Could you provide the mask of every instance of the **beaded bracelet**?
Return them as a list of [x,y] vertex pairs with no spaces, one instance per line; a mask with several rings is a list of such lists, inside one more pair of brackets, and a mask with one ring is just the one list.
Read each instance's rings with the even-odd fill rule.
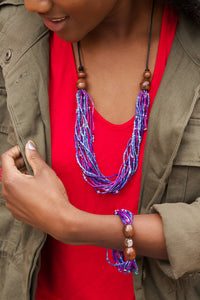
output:
[[132,224],[133,222],[133,213],[127,210],[123,209],[119,210],[115,210],[114,215],[119,215],[124,225],[123,231],[125,238],[124,244],[126,248],[125,248],[124,252],[116,250],[112,250],[112,253],[113,259],[115,263],[111,263],[109,259],[109,249],[107,249],[107,257],[106,259],[110,265],[117,267],[118,271],[121,272],[126,273],[124,274],[131,273],[134,269],[136,276],[138,273],[138,269],[137,264],[135,259],[136,255],[136,252],[134,248],[133,249],[133,244],[134,228]]

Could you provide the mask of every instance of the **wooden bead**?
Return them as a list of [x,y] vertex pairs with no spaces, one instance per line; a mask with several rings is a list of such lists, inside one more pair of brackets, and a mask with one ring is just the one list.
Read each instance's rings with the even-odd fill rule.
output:
[[128,247],[130,248],[125,248],[124,252],[124,256],[126,259],[126,260],[130,261],[135,259],[136,257],[136,252],[134,248],[132,247]]
[[80,78],[80,80],[79,78],[76,84],[77,88],[78,89],[86,89],[87,85],[86,80],[84,78]]
[[126,238],[130,238],[134,236],[134,227],[131,225],[125,225],[123,229],[123,232]]
[[151,77],[151,72],[150,71],[146,71],[143,73],[143,77],[146,79],[150,79]]
[[150,81],[146,79],[144,79],[140,84],[140,89],[143,90],[149,91],[151,87]]
[[83,71],[79,71],[78,74],[78,78],[86,78],[86,73]]

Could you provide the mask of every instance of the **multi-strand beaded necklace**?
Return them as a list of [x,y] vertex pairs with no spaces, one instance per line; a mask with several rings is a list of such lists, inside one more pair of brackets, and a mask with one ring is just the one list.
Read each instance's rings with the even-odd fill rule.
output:
[[[151,41],[154,6],[154,0],[153,1],[149,38],[146,64],[146,68],[143,74],[143,79],[140,85],[140,91],[137,98],[133,128],[133,132],[125,150],[123,156],[123,162],[119,169],[119,173],[108,177],[103,175],[100,170],[97,163],[93,145],[95,137],[94,114],[94,102],[86,90],[87,86],[86,79],[86,73],[84,72],[84,68],[81,61],[80,48],[80,42],[77,43],[79,62],[77,88],[78,90],[76,95],[77,103],[75,130],[75,135],[76,158],[78,163],[82,170],[84,179],[92,186],[94,187],[97,193],[103,194],[108,193],[117,194],[127,183],[135,173],[138,167],[138,161],[140,150],[140,146],[144,131],[147,130],[148,112],[150,97],[149,97],[151,73],[149,69],[149,60]],[[114,181],[110,179],[115,178]]]

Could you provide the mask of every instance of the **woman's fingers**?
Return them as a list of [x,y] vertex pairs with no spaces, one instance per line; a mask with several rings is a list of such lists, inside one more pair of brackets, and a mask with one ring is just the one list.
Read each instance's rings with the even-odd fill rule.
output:
[[[2,178],[8,176],[10,175],[8,174],[13,174],[13,172],[19,172],[18,167],[20,166],[24,166],[24,164],[21,159],[21,154],[19,146],[18,145],[10,149],[1,155],[2,171]],[[17,166],[16,164],[17,161]]]
[[49,168],[38,152],[37,153],[36,146],[33,141],[28,141],[25,148],[26,157],[29,163],[33,170],[34,174],[35,175],[39,175],[44,168]]
[[25,163],[23,157],[22,156],[20,157],[15,160],[15,164],[17,168],[18,169],[21,171],[23,171],[19,169],[21,169],[25,167]]
[[[6,178],[10,178],[8,176],[14,172],[20,172],[24,174],[28,174],[27,170],[22,168],[25,168],[25,163],[23,158],[21,154],[19,146],[15,146],[7,151],[1,156],[2,168],[2,177],[5,176]],[[33,170],[34,174],[34,175],[39,174],[41,170],[42,170],[46,167],[48,167],[38,152],[37,152],[35,144],[31,141],[29,141],[26,145],[26,155],[27,159]]]
[[[12,159],[10,163],[11,163],[11,166],[15,168],[16,167],[20,172],[24,174],[29,175],[29,172],[27,171],[23,157],[22,157],[18,146],[15,147],[11,149],[6,153],[5,152],[5,157],[3,154],[2,162],[3,160],[3,165],[5,165],[4,162],[4,156],[7,161],[7,157],[9,158],[9,162],[11,158]],[[0,168],[0,180],[2,180],[2,168]],[[14,160],[14,164],[13,166],[13,162]],[[9,165],[10,167],[10,164]]]
[[29,175],[29,173],[27,169],[22,169],[24,170],[20,170],[21,173],[27,175]]

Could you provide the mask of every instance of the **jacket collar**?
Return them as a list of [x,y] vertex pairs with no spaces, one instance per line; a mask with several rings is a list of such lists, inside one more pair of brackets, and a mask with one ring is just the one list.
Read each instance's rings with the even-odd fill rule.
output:
[[[2,46],[0,49],[0,63],[4,70],[4,74],[7,74],[27,51],[42,38],[42,36],[46,35],[49,30],[45,26],[41,18],[37,14],[31,13],[26,10],[24,6],[20,6],[20,10],[13,10],[12,18],[10,15],[3,14],[0,19],[0,43]],[[5,60],[6,54],[9,49],[12,51],[12,58],[9,62]],[[16,2],[19,4],[24,2],[20,0],[10,1],[6,1],[6,5],[11,2],[12,4]],[[17,32],[17,38],[15,37]],[[23,29],[23,35],[22,32],[22,27]]]
[[179,25],[177,31],[177,37],[181,45],[187,54],[193,61],[193,62],[199,66],[200,66],[200,25],[197,25],[191,18],[181,15],[179,17]]
[[16,5],[20,5],[24,4],[24,0],[0,0],[0,6],[6,4]]
[[196,102],[200,95],[200,76],[199,72],[200,56],[200,28],[187,19],[180,17],[176,35],[172,47],[161,83],[154,102],[149,120],[148,131],[144,156],[142,174],[141,189],[138,212],[143,213],[149,210],[152,204],[159,203],[164,193],[166,183],[172,168],[173,162],[175,158],[183,136],[184,130],[190,118]]

